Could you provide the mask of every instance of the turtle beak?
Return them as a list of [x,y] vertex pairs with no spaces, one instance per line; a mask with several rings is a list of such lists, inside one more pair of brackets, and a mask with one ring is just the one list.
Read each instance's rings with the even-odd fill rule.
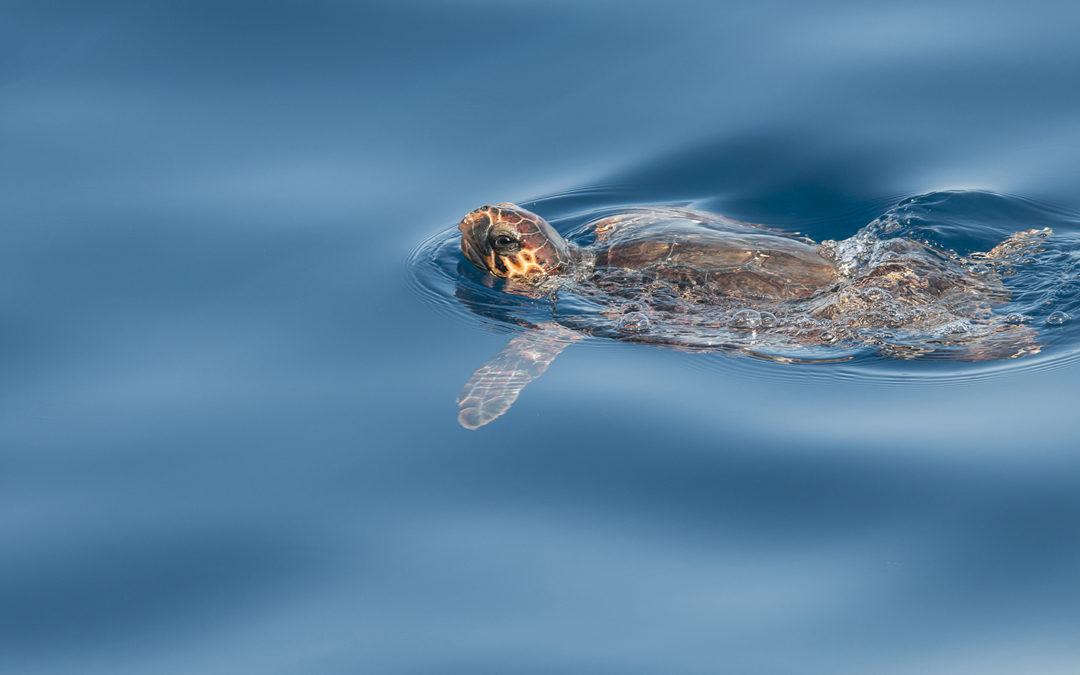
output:
[[483,271],[489,271],[483,262],[483,257],[468,236],[462,236],[461,248],[463,253],[470,262]]
[[458,228],[462,233],[463,239],[468,238],[474,241],[481,241],[486,238],[488,231],[492,224],[490,217],[484,213],[478,210],[468,214],[459,223]]
[[462,232],[461,249],[464,255],[478,268],[485,271],[490,271],[485,263],[482,248],[478,243],[486,240],[488,231],[492,225],[490,219],[485,215],[474,212],[466,216],[459,224],[458,229]]

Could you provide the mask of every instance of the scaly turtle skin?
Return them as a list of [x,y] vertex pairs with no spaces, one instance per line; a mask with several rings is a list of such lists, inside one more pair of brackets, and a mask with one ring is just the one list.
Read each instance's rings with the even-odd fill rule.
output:
[[[507,410],[526,384],[540,375],[563,348],[586,333],[687,348],[724,348],[712,338],[744,321],[749,329],[763,328],[789,345],[864,344],[887,356],[913,358],[945,346],[954,350],[952,358],[977,359],[1010,357],[1039,350],[1031,329],[1008,325],[989,308],[1008,299],[1008,292],[994,271],[974,274],[966,263],[1002,260],[1032,249],[1046,232],[1020,232],[988,253],[974,254],[960,264],[959,256],[907,238],[875,239],[861,232],[845,241],[816,243],[808,239],[707,213],[664,207],[633,210],[592,223],[595,244],[582,247],[564,239],[542,217],[509,203],[472,210],[460,223],[462,252],[478,269],[507,280],[504,290],[534,296],[566,288],[608,309],[604,314],[623,318],[614,328],[592,329],[552,321],[512,339],[506,347],[476,371],[459,396],[459,422],[468,429],[485,425]],[[893,339],[892,330],[928,337],[922,345]],[[769,356],[783,362],[798,358]],[[666,330],[647,330],[654,323]]]

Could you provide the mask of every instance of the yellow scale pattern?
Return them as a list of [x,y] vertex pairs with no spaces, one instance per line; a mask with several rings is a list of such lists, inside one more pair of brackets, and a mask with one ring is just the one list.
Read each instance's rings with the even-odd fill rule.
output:
[[[503,255],[499,256],[507,271],[505,278],[524,277],[534,273],[545,274],[544,268],[536,262],[535,252],[539,249],[523,249],[512,257]],[[493,273],[498,273],[495,263],[495,253],[491,252],[488,257],[488,268]]]

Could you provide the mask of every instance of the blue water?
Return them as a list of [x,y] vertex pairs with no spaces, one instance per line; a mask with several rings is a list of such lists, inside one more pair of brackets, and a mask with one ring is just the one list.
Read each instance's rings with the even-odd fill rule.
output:
[[823,238],[847,236],[907,198],[959,189],[982,195],[941,222],[1029,223],[1076,233],[1080,168],[1080,12],[1068,3],[634,3],[505,3],[7,3],[0,29],[0,346],[0,673],[1075,673],[1080,662],[1080,480],[1075,343],[1061,337],[1036,368],[1017,360],[974,376],[940,376],[925,362],[906,378],[779,372],[774,364],[608,341],[569,347],[504,417],[476,432],[458,427],[454,397],[475,367],[500,349],[514,328],[418,290],[415,252],[482,203],[522,202],[566,216],[616,204],[682,203]]

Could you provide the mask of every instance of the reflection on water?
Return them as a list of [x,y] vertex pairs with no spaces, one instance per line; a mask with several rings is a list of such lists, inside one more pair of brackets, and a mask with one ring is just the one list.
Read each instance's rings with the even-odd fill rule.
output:
[[[112,3],[106,8],[66,1],[7,5],[0,27],[0,187],[5,241],[0,250],[0,673],[793,673],[1068,673],[1078,664],[1080,466],[1076,452],[1077,194],[1080,99],[1076,8],[1058,3],[909,3],[891,10],[847,3],[387,3]],[[473,433],[459,427],[452,400],[477,365],[553,313],[544,298],[509,298],[459,255],[447,231],[471,207],[506,200],[522,203],[569,232],[632,205],[679,205],[837,242],[882,217],[959,256],[988,251],[1014,232],[1051,227],[1039,254],[1000,278],[1012,296],[991,311],[1038,332],[1042,352],[1002,363],[859,358],[840,364],[788,365],[588,336],[567,347],[500,421]],[[627,336],[664,326],[630,317]]]

